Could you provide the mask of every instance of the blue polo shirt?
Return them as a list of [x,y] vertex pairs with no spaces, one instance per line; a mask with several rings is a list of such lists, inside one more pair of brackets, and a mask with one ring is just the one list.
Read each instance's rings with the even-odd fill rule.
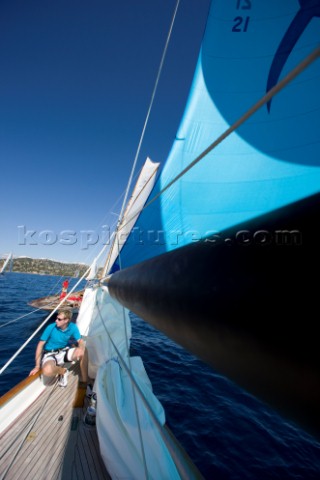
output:
[[70,322],[65,330],[61,330],[55,323],[48,326],[46,328],[42,334],[40,340],[44,341],[46,342],[44,348],[46,350],[55,350],[67,347],[70,339],[77,341],[81,338],[80,332],[76,324],[72,322]]

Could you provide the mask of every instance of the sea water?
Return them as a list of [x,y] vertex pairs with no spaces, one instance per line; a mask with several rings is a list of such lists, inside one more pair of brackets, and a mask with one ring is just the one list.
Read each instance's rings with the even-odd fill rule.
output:
[[[134,353],[142,357],[155,393],[164,406],[168,425],[207,480],[294,480],[320,480],[320,444],[313,438],[293,424],[286,421],[272,410],[203,363],[137,317],[131,314],[133,330],[132,347]],[[60,291],[63,280],[59,277],[12,273],[0,278],[0,367],[4,365],[24,342],[30,337],[46,316],[44,311],[36,311],[27,305],[28,301]],[[41,331],[39,332],[0,377],[0,391],[1,395],[27,376],[34,365],[35,348]],[[77,279],[71,279],[71,287]],[[18,321],[7,324],[19,317]]]

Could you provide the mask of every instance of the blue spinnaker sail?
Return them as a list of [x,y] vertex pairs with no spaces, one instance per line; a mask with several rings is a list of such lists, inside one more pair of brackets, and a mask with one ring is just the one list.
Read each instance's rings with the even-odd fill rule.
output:
[[[143,211],[122,252],[122,266],[128,266],[198,240],[318,192],[320,180],[320,139],[319,135],[320,115],[320,61],[318,60],[305,70],[283,90],[166,191]],[[212,4],[189,98],[183,118],[168,158],[151,195],[150,200],[271,88],[319,45],[320,35],[320,1],[310,2],[294,0],[235,0],[230,2],[215,0]]]

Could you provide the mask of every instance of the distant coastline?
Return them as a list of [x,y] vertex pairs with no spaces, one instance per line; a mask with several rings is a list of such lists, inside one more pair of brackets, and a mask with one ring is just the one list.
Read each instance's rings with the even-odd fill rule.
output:
[[[79,277],[83,275],[88,268],[88,266],[84,264],[70,263],[65,263],[47,259],[34,259],[30,257],[17,257],[13,259],[12,270],[14,272],[27,273],[45,275],[53,275],[75,277]],[[0,270],[5,260],[6,259],[0,259]]]

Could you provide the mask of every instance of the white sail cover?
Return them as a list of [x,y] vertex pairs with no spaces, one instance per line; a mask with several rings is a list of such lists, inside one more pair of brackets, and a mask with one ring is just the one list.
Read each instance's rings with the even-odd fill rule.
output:
[[[144,467],[139,431],[139,424],[142,431],[143,444],[149,477],[150,479],[165,478],[176,479],[180,478],[173,461],[162,438],[145,405],[137,393],[136,397],[139,420],[137,419],[131,380],[122,363],[129,365],[129,341],[131,337],[131,324],[127,310],[110,297],[107,286],[86,288],[77,321],[78,326],[83,337],[86,341],[89,357],[89,377],[96,378],[94,389],[97,394],[97,428],[101,454],[107,468],[113,479],[127,479],[131,480],[145,478]],[[162,406],[153,393],[151,384],[140,357],[134,357],[130,359],[132,373],[151,409],[162,426],[165,422],[165,414]]]
[[[96,384],[98,402],[97,417],[97,426],[101,455],[110,474],[113,479],[140,480],[146,477],[142,457],[142,447],[145,455],[146,465],[149,479],[181,479],[158,430],[155,426],[139,395],[136,395],[138,413],[143,443],[143,448],[141,445],[132,386],[129,376],[117,361],[110,361],[99,369]],[[131,362],[135,378],[144,395],[160,422],[164,424],[165,420],[163,408],[152,392],[152,388],[140,357],[132,357]]]
[[111,337],[121,355],[127,359],[128,355],[128,347],[126,344],[126,338],[125,331],[126,329],[128,341],[131,339],[131,325],[128,313],[119,303],[111,298],[106,287],[95,287],[85,289],[83,298],[77,321],[78,326],[82,336],[86,341],[86,345],[89,356],[89,376],[95,379],[98,367],[110,359],[117,355],[114,347],[109,337]]
[[111,246],[104,270],[103,275],[109,273],[135,224],[142,209],[146,202],[155,183],[157,168],[158,170],[160,164],[151,161],[148,156],[143,166],[132,194],[128,202],[122,218],[117,228],[113,242]]

